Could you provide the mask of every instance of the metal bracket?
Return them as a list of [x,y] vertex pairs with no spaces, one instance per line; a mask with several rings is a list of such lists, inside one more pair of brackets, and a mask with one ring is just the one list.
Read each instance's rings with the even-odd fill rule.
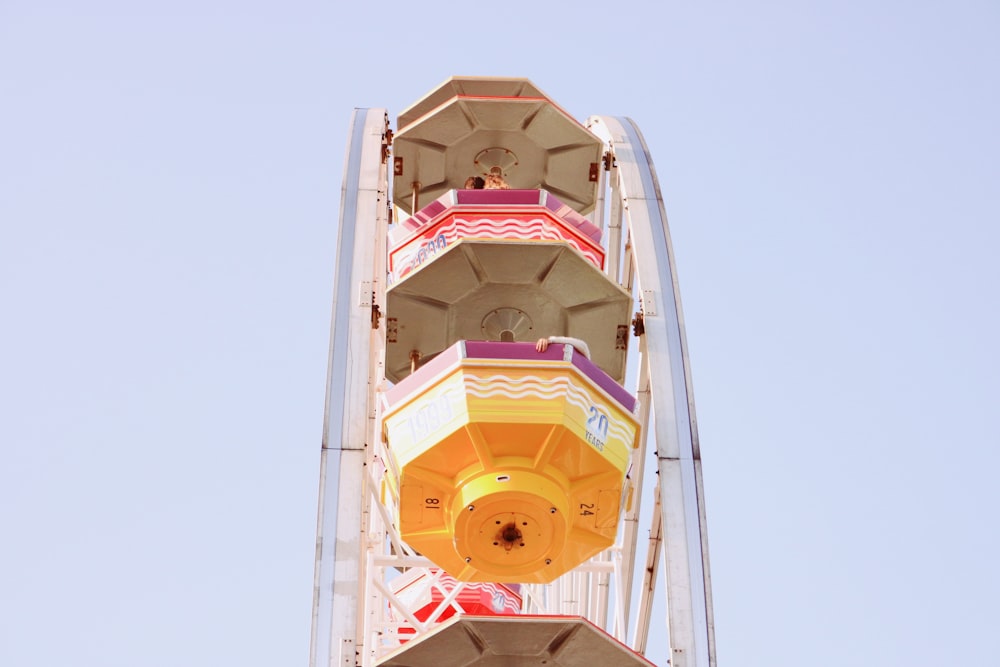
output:
[[636,337],[642,336],[644,333],[644,315],[642,311],[637,311],[635,317],[632,321],[633,331],[633,335]]
[[390,148],[392,144],[393,136],[392,130],[387,128],[383,138],[381,160],[382,164],[387,164],[389,155],[391,151]]
[[361,281],[359,288],[359,297],[358,306],[363,307],[371,306],[374,300],[373,281]]
[[615,350],[627,350],[628,334],[628,325],[618,325],[616,333],[616,339]]
[[340,647],[339,664],[343,667],[354,667],[358,664],[356,652],[354,646],[354,640],[349,638],[343,638]]
[[615,159],[613,153],[609,150],[604,153],[602,157],[603,164],[605,171],[610,171],[616,164]]
[[657,316],[657,310],[655,298],[656,294],[654,290],[647,289],[642,291],[641,303],[643,312],[651,316]]

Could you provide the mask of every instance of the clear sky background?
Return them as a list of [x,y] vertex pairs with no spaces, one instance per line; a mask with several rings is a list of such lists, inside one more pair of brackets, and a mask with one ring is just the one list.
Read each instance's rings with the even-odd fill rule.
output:
[[338,210],[348,125],[353,107],[384,107],[394,116],[453,74],[525,76],[581,121],[591,114],[630,116],[650,145],[663,190],[680,280],[702,445],[720,666],[997,665],[998,578],[998,483],[1000,168],[1000,6],[995,1],[613,2],[384,3],[0,0],[0,664],[11,667],[306,666],[308,655],[319,460]]

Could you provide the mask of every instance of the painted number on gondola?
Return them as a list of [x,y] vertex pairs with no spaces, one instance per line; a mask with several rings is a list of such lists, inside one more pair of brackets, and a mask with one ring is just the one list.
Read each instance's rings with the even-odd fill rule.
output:
[[424,505],[426,509],[441,509],[440,504],[440,500],[437,498],[433,498],[429,497],[424,499]]
[[581,508],[580,516],[589,516],[594,514],[593,510],[595,504],[580,503],[580,510]]
[[444,235],[442,234],[437,237],[429,240],[420,245],[417,252],[417,263],[418,265],[427,260],[429,256],[435,255],[439,250],[443,250],[447,245],[447,241]]
[[453,412],[447,393],[425,403],[408,420],[411,436],[414,441],[419,441],[429,436],[453,418]]
[[596,406],[590,406],[589,411],[590,415],[587,420],[586,425],[586,439],[591,444],[599,451],[603,451],[607,439],[609,426],[609,421],[607,416],[600,412]]

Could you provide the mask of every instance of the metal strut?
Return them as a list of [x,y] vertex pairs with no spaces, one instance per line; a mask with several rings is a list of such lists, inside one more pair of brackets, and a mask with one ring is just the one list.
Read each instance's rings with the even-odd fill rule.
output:
[[[359,631],[359,616],[363,607],[360,593],[365,576],[364,522],[368,512],[365,486],[366,444],[375,440],[373,368],[380,356],[378,331],[373,331],[373,308],[384,302],[384,244],[387,215],[386,204],[387,178],[383,155],[389,126],[385,109],[355,109],[352,119],[342,190],[333,301],[333,314],[322,444],[316,555],[310,655],[310,667],[353,666],[359,663],[358,656],[365,642]],[[366,387],[368,392],[345,391],[346,387]]]
[[[619,178],[611,187],[618,190],[628,225],[631,255],[637,276],[642,305],[642,325],[646,352],[641,361],[647,371],[654,418],[665,561],[668,626],[672,667],[716,667],[716,657],[702,472],[688,356],[676,272],[664,206],[650,153],[635,123],[626,117],[592,116],[587,127],[604,140],[612,152]],[[651,540],[651,548],[658,548],[659,540]]]

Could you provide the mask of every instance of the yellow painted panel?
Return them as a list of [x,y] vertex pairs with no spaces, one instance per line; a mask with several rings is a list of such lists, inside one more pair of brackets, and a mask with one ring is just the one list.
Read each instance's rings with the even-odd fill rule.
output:
[[390,445],[390,450],[400,467],[422,454],[428,447],[433,445],[468,422],[467,405],[460,373],[453,375],[425,390],[417,400],[408,401],[384,416],[386,431]]
[[551,363],[477,364],[475,360],[465,360],[442,377],[424,386],[420,394],[389,410],[383,419],[393,471],[398,470],[398,516],[401,535],[408,544],[461,581],[548,582],[613,544],[620,515],[624,477],[638,422],[568,364]]

